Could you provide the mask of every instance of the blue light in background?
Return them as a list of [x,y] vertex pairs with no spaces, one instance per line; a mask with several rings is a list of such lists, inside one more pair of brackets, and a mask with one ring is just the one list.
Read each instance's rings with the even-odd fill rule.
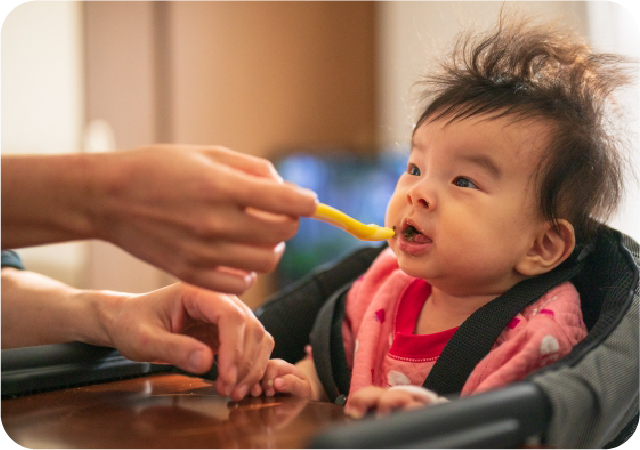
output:
[[[398,179],[406,167],[407,155],[399,152],[387,152],[370,155],[358,155],[348,152],[333,151],[320,154],[302,153],[292,153],[275,161],[277,171],[285,180],[313,190],[317,194],[320,201],[336,208],[362,222],[383,225],[387,203],[395,188]],[[349,234],[333,226],[314,219],[303,218],[298,233],[287,243],[285,252],[276,272],[277,288],[281,288],[305,275],[316,267],[339,258],[359,247],[375,245],[380,243],[361,241]]]

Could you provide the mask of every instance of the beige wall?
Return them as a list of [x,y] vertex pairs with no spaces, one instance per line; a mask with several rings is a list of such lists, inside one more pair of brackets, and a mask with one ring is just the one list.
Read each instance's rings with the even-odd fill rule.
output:
[[[634,2],[635,8],[628,9],[632,5],[627,2],[598,1],[588,3],[589,35],[594,46],[602,51],[626,54],[640,60],[640,15],[638,15],[638,3]],[[621,128],[620,132],[627,134],[631,144],[632,153],[628,159],[626,170],[627,181],[624,199],[615,216],[610,222],[611,226],[622,231],[640,242],[640,180],[640,123],[640,86],[636,86],[617,93],[618,103],[626,110],[629,123],[615,124]]]
[[[79,2],[29,2],[9,7],[2,23],[1,40],[1,154],[32,153],[42,154],[76,152],[81,151],[82,109],[82,74],[80,14]],[[86,243],[66,243],[19,250],[19,254],[30,269],[50,276],[76,286],[82,283],[86,248]]]
[[275,148],[283,146],[312,145],[358,145],[371,144],[374,136],[374,79],[373,5],[369,2],[176,2],[171,4],[171,44],[174,128],[173,140],[177,142],[223,144],[240,151],[267,156]]
[[[85,123],[90,124],[99,121],[105,123],[113,137],[110,147],[102,150],[112,151],[125,149],[157,142],[156,115],[156,102],[154,2],[92,2],[82,2],[82,12],[84,61]],[[168,279],[163,273],[111,244],[94,241],[87,246],[87,263],[84,268],[84,287],[135,292],[143,292],[156,289],[167,283]]]
[[525,12],[541,18],[562,18],[582,33],[587,33],[586,2],[574,1],[563,2],[549,1],[528,2],[524,1],[501,2],[497,1],[392,1],[379,3],[378,26],[379,38],[377,71],[379,75],[378,94],[380,105],[378,112],[378,121],[381,130],[380,141],[383,146],[405,148],[410,141],[410,136],[415,117],[411,87],[428,64],[446,45],[450,44],[458,33],[471,27],[484,29],[495,24],[501,8]]

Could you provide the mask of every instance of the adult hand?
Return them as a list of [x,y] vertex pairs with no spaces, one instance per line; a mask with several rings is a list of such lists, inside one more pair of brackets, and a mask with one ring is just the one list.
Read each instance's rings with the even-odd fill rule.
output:
[[101,154],[34,156],[2,156],[2,191],[11,201],[2,202],[3,249],[80,239],[101,239],[117,245],[137,257],[174,275],[183,281],[220,292],[241,293],[252,284],[255,272],[268,272],[274,269],[284,250],[284,242],[297,232],[300,217],[314,214],[317,203],[315,194],[305,189],[284,183],[268,161],[215,146],[158,145],[129,151]]
[[169,363],[193,373],[204,373],[211,368],[214,354],[218,354],[218,368],[219,376],[216,386],[219,393],[240,399],[262,378],[275,342],[246,305],[235,296],[212,292],[182,283],[177,283],[149,293],[129,296],[115,295],[111,301],[94,301],[100,312],[102,326],[107,335],[106,344],[115,347],[130,360]]
[[[284,184],[269,161],[237,153],[221,147],[190,147],[156,146],[140,150],[110,155],[114,163],[106,162],[105,175],[111,180],[97,187],[101,199],[94,210],[97,236],[126,249],[136,256],[173,274],[184,281],[218,291],[241,294],[254,281],[251,272],[271,272],[284,252],[284,242],[297,232],[300,216],[312,216],[316,207],[315,194],[292,185]],[[224,268],[241,269],[230,272]]]

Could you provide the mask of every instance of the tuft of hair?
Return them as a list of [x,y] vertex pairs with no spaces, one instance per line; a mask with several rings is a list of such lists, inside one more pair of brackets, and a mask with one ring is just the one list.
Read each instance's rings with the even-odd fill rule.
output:
[[620,55],[595,53],[579,35],[570,31],[557,29],[551,24],[538,24],[525,17],[507,17],[501,13],[496,31],[478,34],[466,33],[459,36],[450,55],[443,60],[434,73],[428,74],[417,83],[423,104],[416,128],[426,120],[445,118],[454,121],[485,114],[489,119],[507,117],[514,120],[541,120],[549,123],[550,137],[537,169],[535,179],[539,192],[539,209],[544,218],[555,224],[561,218],[573,224],[578,242],[588,242],[601,224],[611,216],[620,202],[623,190],[624,159],[620,139],[611,133],[609,125],[613,91],[635,81],[636,61]]

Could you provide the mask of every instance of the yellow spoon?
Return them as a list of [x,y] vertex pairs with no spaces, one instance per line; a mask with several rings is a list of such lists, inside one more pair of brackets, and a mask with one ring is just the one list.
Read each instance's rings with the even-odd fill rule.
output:
[[319,219],[342,229],[355,236],[357,239],[365,241],[377,241],[389,239],[395,235],[395,231],[387,227],[383,227],[373,224],[366,225],[352,218],[340,211],[323,203],[319,203],[313,218]]

